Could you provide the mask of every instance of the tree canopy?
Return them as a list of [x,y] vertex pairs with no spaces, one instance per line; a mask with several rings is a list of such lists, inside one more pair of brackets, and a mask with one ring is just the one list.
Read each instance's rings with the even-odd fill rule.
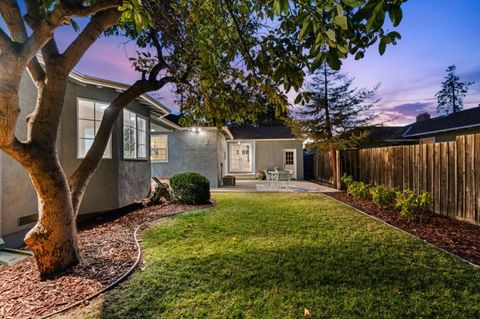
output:
[[463,98],[468,94],[468,88],[475,82],[467,82],[469,81],[462,82],[456,74],[456,65],[451,65],[446,70],[447,74],[444,81],[442,82],[442,86],[441,90],[436,93],[435,96],[437,99],[437,112],[446,114],[458,112],[463,109]]
[[[266,102],[285,110],[287,103],[286,92],[299,89],[304,81],[305,71],[313,72],[325,62],[333,69],[339,69],[343,58],[353,54],[357,60],[363,57],[367,48],[378,42],[379,53],[383,54],[387,45],[396,43],[400,36],[396,31],[385,30],[383,26],[387,15],[395,28],[402,19],[401,5],[406,0],[318,0],[310,1],[264,0],[22,0],[0,0],[0,13],[6,27],[0,29],[0,148],[24,167],[31,179],[38,196],[39,221],[25,236],[25,243],[34,253],[41,275],[51,275],[79,262],[75,220],[87,186],[100,163],[114,126],[126,106],[143,94],[161,89],[168,83],[173,83],[180,98],[182,110],[190,120],[222,125],[228,121],[255,117]],[[57,140],[69,74],[101,34],[106,33],[127,36],[135,41],[139,48],[136,56],[131,58],[133,66],[139,73],[139,79],[117,95],[106,109],[92,145],[74,172],[68,175],[58,157]],[[15,135],[20,109],[19,98],[20,80],[27,69],[36,86],[38,95],[34,111],[26,117],[28,131],[26,140],[19,140]],[[54,36],[57,29],[70,24],[78,33],[62,52]],[[78,17],[89,20],[82,29],[75,21]],[[42,56],[44,65],[36,58]]]

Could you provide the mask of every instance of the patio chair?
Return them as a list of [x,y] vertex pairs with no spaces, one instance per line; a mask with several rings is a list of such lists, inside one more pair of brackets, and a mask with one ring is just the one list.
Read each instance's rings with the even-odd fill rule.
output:
[[291,181],[292,174],[288,171],[280,171],[278,177],[278,182],[281,184],[283,182],[285,186],[285,190],[286,188],[288,191],[290,181]]

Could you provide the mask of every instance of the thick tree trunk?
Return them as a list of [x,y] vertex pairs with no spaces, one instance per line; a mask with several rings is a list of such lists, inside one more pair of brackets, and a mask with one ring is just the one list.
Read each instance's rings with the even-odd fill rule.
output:
[[56,156],[42,156],[42,159],[38,159],[32,164],[34,165],[29,171],[32,181],[37,192],[39,217],[37,224],[25,237],[25,242],[30,250],[34,253],[37,265],[42,277],[46,278],[56,274],[79,262],[79,254],[77,240],[77,233],[70,191],[65,175],[60,165]]

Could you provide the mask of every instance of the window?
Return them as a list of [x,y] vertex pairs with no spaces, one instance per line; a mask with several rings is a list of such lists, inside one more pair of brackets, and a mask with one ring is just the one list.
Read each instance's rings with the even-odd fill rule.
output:
[[[82,99],[77,99],[77,130],[78,134],[77,149],[77,154],[78,158],[84,158],[86,154],[92,145],[99,128],[105,110],[108,106],[108,104]],[[102,158],[112,158],[112,150],[111,135]]]
[[140,116],[135,113],[125,109],[123,113],[123,137],[124,159],[147,159],[147,120]]
[[160,135],[152,135],[151,138],[151,160],[153,161],[168,162],[168,137],[165,133]]

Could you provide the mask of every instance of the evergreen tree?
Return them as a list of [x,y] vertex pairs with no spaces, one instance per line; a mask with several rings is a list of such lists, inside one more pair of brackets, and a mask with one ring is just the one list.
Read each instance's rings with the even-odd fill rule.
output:
[[435,94],[435,96],[437,99],[437,112],[446,114],[453,113],[463,110],[463,99],[466,95],[469,87],[475,82],[462,82],[459,77],[455,74],[456,70],[456,65],[451,65],[446,69],[447,75],[442,83],[442,89]]
[[348,78],[347,75],[331,69],[325,64],[314,73],[313,81],[305,86],[304,90],[297,98],[296,103],[302,102],[302,107],[290,113],[289,123],[295,135],[306,139],[307,148],[325,152],[328,151],[330,155],[330,160],[334,178],[334,184],[336,184],[336,150],[354,147],[369,135],[368,125],[375,116],[367,111],[375,104],[375,93],[379,85],[370,90],[363,88],[353,88],[353,78]]

